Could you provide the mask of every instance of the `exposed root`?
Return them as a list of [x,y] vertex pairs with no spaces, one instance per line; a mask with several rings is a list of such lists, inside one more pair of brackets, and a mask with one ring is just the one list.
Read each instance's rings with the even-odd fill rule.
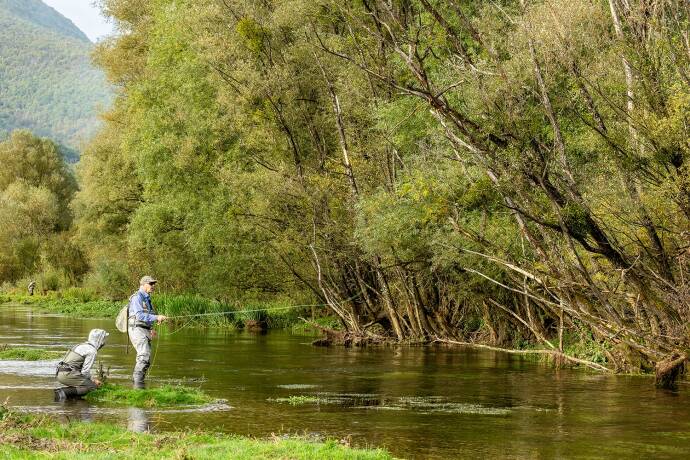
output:
[[676,389],[679,378],[685,371],[685,364],[689,357],[685,354],[674,353],[669,359],[661,361],[655,366],[655,383],[658,388],[672,389]]
[[379,344],[385,342],[385,338],[380,336],[369,333],[361,333],[359,334],[346,331],[339,331],[326,327],[320,325],[311,321],[301,318],[307,323],[324,334],[322,337],[313,341],[311,345],[318,346],[323,346],[342,345],[346,347],[361,347],[372,344]]

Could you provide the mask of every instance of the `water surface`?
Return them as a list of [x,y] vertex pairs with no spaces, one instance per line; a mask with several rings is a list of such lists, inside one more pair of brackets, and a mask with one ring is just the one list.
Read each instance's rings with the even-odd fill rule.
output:
[[[198,408],[151,410],[113,408],[80,401],[53,403],[54,362],[24,362],[0,361],[0,399],[21,410],[55,413],[66,418],[115,422],[136,430],[162,431],[197,428],[256,436],[300,434],[321,438],[339,438],[358,446],[385,447],[398,457],[433,459],[478,458],[690,458],[690,388],[685,382],[677,393],[655,389],[649,378],[602,375],[581,369],[555,369],[508,354],[442,347],[368,348],[364,349],[324,348],[308,345],[313,338],[275,331],[264,335],[244,332],[184,328],[179,330],[163,329],[155,344],[149,385],[180,382],[200,388],[215,397],[227,400],[227,404]],[[116,331],[113,320],[71,319],[20,306],[0,305],[0,344],[65,349],[84,340],[93,327],[110,331],[109,344],[99,352],[99,359],[116,383],[127,384],[135,358],[131,348],[126,355],[126,335]],[[285,401],[301,396],[308,404],[294,406]]]

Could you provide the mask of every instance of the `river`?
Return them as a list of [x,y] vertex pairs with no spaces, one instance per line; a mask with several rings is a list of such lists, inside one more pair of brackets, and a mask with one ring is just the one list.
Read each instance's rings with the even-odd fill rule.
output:
[[[517,356],[492,352],[440,347],[390,347],[357,349],[312,347],[311,338],[280,331],[260,334],[212,329],[183,328],[176,330],[164,328],[156,340],[149,384],[178,383],[199,387],[215,397],[227,400],[227,404],[196,409],[156,410],[118,409],[76,401],[65,403],[53,402],[54,362],[0,361],[0,402],[8,399],[8,405],[22,411],[55,413],[66,419],[101,420],[126,425],[136,430],[164,431],[197,428],[255,436],[302,434],[316,438],[341,438],[357,446],[384,447],[400,458],[448,459],[463,458],[686,458],[690,457],[690,385],[683,381],[678,392],[655,389],[649,377],[609,376],[582,369],[556,369]],[[126,355],[126,335],[116,331],[113,320],[68,318],[21,306],[0,305],[0,344],[62,350],[85,339],[91,328],[104,328],[112,335],[98,356],[114,383],[127,384],[135,358],[131,348]],[[302,405],[290,405],[282,400],[302,396],[311,397]]]

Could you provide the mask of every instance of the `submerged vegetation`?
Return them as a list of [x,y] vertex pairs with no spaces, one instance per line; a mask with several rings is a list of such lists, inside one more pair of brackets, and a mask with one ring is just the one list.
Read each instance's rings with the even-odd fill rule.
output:
[[0,345],[0,360],[17,360],[28,361],[51,360],[56,359],[63,355],[63,352],[32,348],[13,347],[6,345]]
[[0,406],[0,452],[5,459],[46,458],[82,459],[109,457],[114,459],[169,458],[205,459],[210,458],[257,459],[306,459],[325,458],[337,460],[355,459],[366,460],[381,460],[393,458],[386,452],[379,449],[374,450],[348,448],[336,441],[316,442],[299,438],[278,438],[262,440],[236,436],[195,432],[172,432],[156,434],[130,432],[124,428],[113,425],[95,422],[74,422],[66,424],[45,416],[22,415],[8,411]]
[[136,389],[128,388],[111,384],[106,384],[101,387],[87,394],[85,399],[91,402],[99,402],[114,405],[129,406],[147,408],[185,405],[203,405],[218,401],[198,389],[181,386],[165,385],[159,388],[143,389]]
[[454,402],[438,396],[384,398],[377,395],[365,394],[316,393],[305,395],[292,395],[288,397],[281,397],[268,400],[272,402],[287,404],[292,406],[315,405],[332,405],[349,407],[355,409],[386,410],[398,411],[409,410],[427,413],[445,413],[502,416],[511,414],[512,408],[483,406],[479,404]]

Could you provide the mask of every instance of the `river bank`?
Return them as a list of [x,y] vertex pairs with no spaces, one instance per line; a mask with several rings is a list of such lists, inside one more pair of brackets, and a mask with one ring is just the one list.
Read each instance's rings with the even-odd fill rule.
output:
[[110,424],[98,422],[89,423],[81,422],[62,423],[53,417],[29,415],[12,412],[0,406],[0,452],[3,458],[10,459],[40,458],[71,459],[101,458],[104,454],[113,459],[174,458],[200,459],[213,458],[253,459],[257,458],[274,459],[312,459],[316,458],[377,460],[392,459],[392,455],[381,449],[357,449],[348,447],[335,440],[319,441],[291,437],[275,436],[271,439],[258,439],[200,431],[170,432],[159,434],[130,432],[125,428]]
[[[172,318],[168,323],[172,330],[193,327],[257,331],[274,330],[286,330],[305,335],[322,335],[312,344],[326,346],[335,345],[354,346],[399,345],[429,345],[433,343],[446,346],[476,347],[523,355],[532,360],[545,362],[553,367],[588,367],[599,372],[652,376],[655,372],[654,367],[641,365],[637,370],[618,368],[618,364],[613,360],[610,344],[593,340],[591,335],[580,332],[564,331],[561,344],[562,349],[558,350],[559,337],[552,337],[544,343],[536,343],[521,339],[514,343],[496,346],[483,340],[471,341],[459,341],[452,338],[433,337],[423,341],[408,341],[398,342],[390,337],[373,334],[354,335],[343,330],[342,325],[334,316],[326,316],[325,306],[317,305],[296,305],[286,300],[269,302],[223,302],[191,294],[167,294],[157,293],[154,298],[154,304],[158,312]],[[114,318],[127,300],[112,301],[98,298],[87,290],[80,288],[71,288],[61,291],[52,291],[45,294],[30,296],[13,292],[0,294],[0,305],[11,303],[35,307],[41,310],[61,314],[71,318]],[[669,387],[677,388],[677,380]]]
[[[171,326],[198,327],[218,327],[222,328],[263,330],[270,329],[294,329],[305,332],[311,329],[305,324],[300,318],[305,317],[330,327],[338,327],[338,322],[331,317],[323,316],[323,310],[311,305],[296,305],[286,300],[268,302],[250,301],[223,302],[191,294],[157,294],[154,298],[154,306],[158,312],[171,318]],[[115,318],[122,307],[128,303],[127,299],[113,301],[99,298],[85,290],[77,288],[73,288],[63,291],[54,291],[44,294],[30,296],[16,293],[0,293],[0,305],[9,303],[32,306],[42,310],[61,314],[73,318]]]

